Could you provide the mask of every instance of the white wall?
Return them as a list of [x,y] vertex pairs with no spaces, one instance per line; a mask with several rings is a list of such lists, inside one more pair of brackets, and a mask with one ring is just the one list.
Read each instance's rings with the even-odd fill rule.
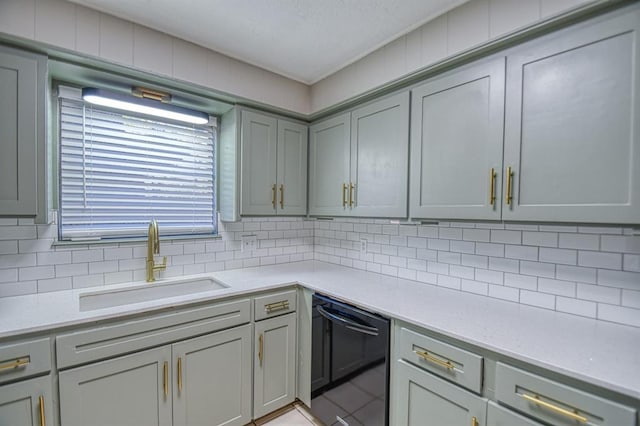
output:
[[579,5],[593,2],[590,0],[472,0],[403,36],[313,85],[311,89],[311,109],[314,113],[325,109],[418,70],[522,27],[528,26]]
[[1,0],[0,5],[0,32],[70,50],[122,65],[192,83],[232,95],[253,100],[294,112],[305,114],[310,112],[310,88],[306,85],[163,33],[62,0]]

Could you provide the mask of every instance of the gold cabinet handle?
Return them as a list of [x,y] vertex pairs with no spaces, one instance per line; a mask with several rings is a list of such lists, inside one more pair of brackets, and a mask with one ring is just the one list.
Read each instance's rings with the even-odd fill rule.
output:
[[44,396],[40,395],[42,396],[39,396],[39,410],[40,422],[40,426],[46,426],[45,409]]
[[354,204],[353,197],[354,199],[353,195],[354,185],[351,183],[349,183],[349,205],[350,209]]
[[494,205],[496,200],[495,189],[495,182],[496,176],[495,169],[491,167],[490,176],[490,205]]
[[181,357],[178,357],[177,364],[177,371],[178,391],[182,392],[183,387],[182,376],[182,361]]
[[347,203],[346,194],[347,189],[347,185],[348,184],[344,183],[342,185],[342,203],[343,207],[346,207]]
[[0,372],[8,370],[15,369],[26,366],[30,363],[30,358],[28,357],[23,357],[25,358],[20,358],[8,363],[0,365]]
[[271,313],[289,309],[289,304],[288,300],[284,300],[282,301],[276,302],[268,304],[265,305],[265,311],[267,314],[271,314]]
[[538,395],[533,396],[526,394],[521,394],[522,398],[539,406],[547,409],[556,413],[577,421],[583,423],[587,423],[588,419],[585,417],[580,415],[576,412],[571,411],[557,406],[553,404],[547,402],[540,399]]
[[276,184],[273,184],[272,187],[272,206],[274,210],[276,207]]
[[511,205],[513,200],[512,194],[512,190],[513,172],[511,166],[507,166],[507,174],[506,178],[507,178],[506,200],[507,205]]
[[479,426],[479,423],[476,417],[474,417],[476,416],[472,417],[472,420],[471,425],[474,426]]
[[168,395],[169,390],[168,379],[168,361],[165,361],[163,367],[163,383],[164,393],[165,399]]
[[452,370],[454,369],[454,365],[448,360],[443,360],[434,356],[430,354],[426,351],[414,351],[417,355],[425,360],[447,369],[448,370]]
[[283,209],[284,207],[284,186],[282,183],[280,186],[280,208]]
[[260,367],[262,367],[263,357],[263,351],[264,347],[263,342],[263,336],[262,332],[259,336],[259,349],[258,353],[259,363]]

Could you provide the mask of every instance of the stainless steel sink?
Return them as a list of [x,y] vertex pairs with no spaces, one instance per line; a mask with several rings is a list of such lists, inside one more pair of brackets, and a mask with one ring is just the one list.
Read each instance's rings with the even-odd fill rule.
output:
[[185,295],[213,291],[228,288],[228,286],[210,278],[195,278],[193,279],[181,279],[143,284],[128,287],[90,292],[83,293],[79,295],[79,303],[80,311],[85,311],[118,306],[160,299]]

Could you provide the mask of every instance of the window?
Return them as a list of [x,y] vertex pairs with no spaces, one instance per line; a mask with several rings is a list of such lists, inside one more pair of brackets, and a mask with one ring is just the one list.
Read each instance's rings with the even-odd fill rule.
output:
[[215,234],[216,230],[215,203],[215,160],[216,130],[214,126],[184,124],[88,104],[82,100],[80,90],[59,86],[60,177],[59,186],[59,235],[61,240],[79,240],[104,238],[145,236],[150,219],[156,219],[163,235]]

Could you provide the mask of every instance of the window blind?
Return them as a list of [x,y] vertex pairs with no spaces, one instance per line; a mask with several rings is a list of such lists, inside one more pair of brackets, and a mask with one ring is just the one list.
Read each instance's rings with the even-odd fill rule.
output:
[[215,128],[210,125],[196,125],[177,123],[88,104],[81,100],[79,90],[60,90],[59,104],[60,130],[60,183],[59,187],[60,213],[60,238],[65,240],[113,237],[133,237],[146,235],[149,221],[155,217],[158,222],[162,235],[182,235],[216,233],[215,206]]

